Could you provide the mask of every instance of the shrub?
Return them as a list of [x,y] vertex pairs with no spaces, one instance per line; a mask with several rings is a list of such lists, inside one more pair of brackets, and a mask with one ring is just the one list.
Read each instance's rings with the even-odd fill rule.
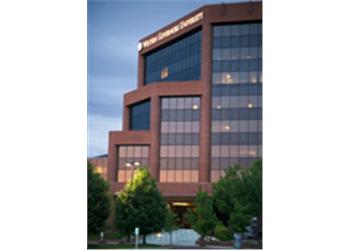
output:
[[217,224],[215,228],[215,237],[220,240],[223,241],[227,241],[232,239],[231,235],[230,230],[221,223],[217,223]]

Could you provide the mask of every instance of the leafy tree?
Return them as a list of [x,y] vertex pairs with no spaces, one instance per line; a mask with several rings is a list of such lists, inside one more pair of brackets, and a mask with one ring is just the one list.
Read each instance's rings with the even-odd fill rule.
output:
[[146,244],[146,236],[147,234],[160,231],[165,225],[165,221],[167,210],[165,201],[158,189],[155,181],[151,176],[147,167],[142,167],[135,170],[134,177],[126,183],[123,191],[118,195],[116,203],[116,214],[115,219],[116,227],[122,232],[130,236],[136,227],[139,227],[141,236],[143,234],[143,244]]
[[93,172],[93,168],[92,163],[88,162],[88,212],[88,234],[96,234],[104,230],[106,225],[106,221],[109,216],[111,207],[111,198],[108,192],[109,188],[108,184],[100,175]]
[[195,207],[193,211],[189,209],[187,216],[188,220],[192,226],[195,231],[201,235],[200,242],[201,246],[205,245],[204,244],[204,237],[209,236],[214,234],[214,230],[217,222],[217,219],[214,212],[213,205],[213,199],[205,192],[198,192],[195,199]]
[[[226,225],[228,226],[231,232],[238,233],[244,232],[245,228],[250,222],[253,217],[257,217],[261,223],[262,218],[262,161],[255,161],[249,169],[245,170],[241,170],[239,166],[233,166],[226,170],[226,175],[219,180],[214,186],[213,196],[218,214],[218,218]],[[261,232],[261,224],[259,222],[260,228]]]
[[220,240],[225,241],[231,240],[232,238],[232,237],[231,233],[227,227],[222,224],[223,223],[219,221],[216,225],[215,228],[215,237]]
[[169,232],[170,238],[170,244],[172,247],[172,231],[177,229],[178,227],[179,218],[178,218],[177,214],[174,213],[171,209],[170,205],[167,206],[167,211],[165,221],[165,226],[164,228],[166,232]]

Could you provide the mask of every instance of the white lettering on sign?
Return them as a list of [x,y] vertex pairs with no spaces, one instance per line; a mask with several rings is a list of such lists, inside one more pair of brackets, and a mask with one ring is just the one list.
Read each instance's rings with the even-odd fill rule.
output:
[[158,34],[153,37],[142,42],[142,44],[141,48],[146,48],[176,33],[179,31],[196,23],[203,19],[203,12],[201,12],[185,20],[181,21],[172,27],[168,29],[163,32],[159,32]]

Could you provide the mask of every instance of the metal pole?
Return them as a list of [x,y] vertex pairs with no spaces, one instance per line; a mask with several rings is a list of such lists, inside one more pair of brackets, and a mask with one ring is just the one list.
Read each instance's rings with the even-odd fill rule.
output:
[[135,249],[138,249],[138,235],[135,235]]

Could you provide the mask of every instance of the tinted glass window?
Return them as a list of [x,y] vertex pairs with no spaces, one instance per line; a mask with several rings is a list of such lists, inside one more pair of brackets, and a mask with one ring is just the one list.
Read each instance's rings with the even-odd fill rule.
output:
[[146,101],[141,103],[140,103],[130,106],[130,130],[149,130],[150,128],[150,101]]
[[145,84],[149,84],[155,82],[180,81],[200,80],[201,48],[201,31],[196,32],[188,35],[162,48],[150,53],[145,56]]
[[212,147],[211,154],[211,180],[216,181],[220,176],[224,174],[224,170],[231,165],[235,164],[239,164],[244,167],[248,166],[251,162],[262,157],[261,153],[262,139],[262,128],[261,124],[262,116],[262,23],[245,23],[243,24],[236,24],[214,25],[213,30],[212,71],[212,126],[211,143]]

